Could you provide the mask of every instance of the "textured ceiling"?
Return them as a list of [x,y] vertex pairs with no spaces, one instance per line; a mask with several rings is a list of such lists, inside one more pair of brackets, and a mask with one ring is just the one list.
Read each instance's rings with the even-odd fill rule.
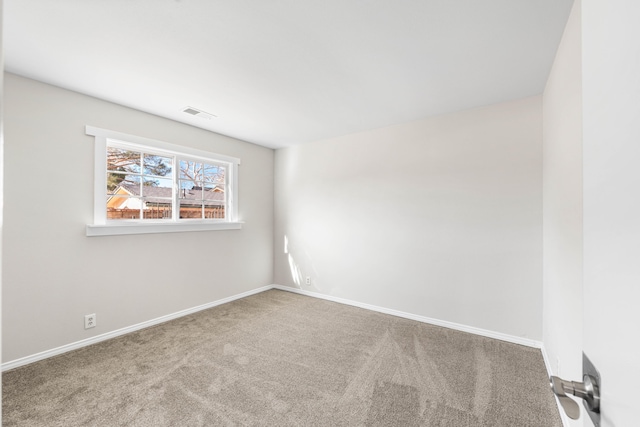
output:
[[[277,148],[415,120],[434,115],[540,94],[544,87],[573,0],[223,0],[4,0],[5,69],[11,72],[268,147]],[[218,116],[208,121],[181,112],[188,105]]]

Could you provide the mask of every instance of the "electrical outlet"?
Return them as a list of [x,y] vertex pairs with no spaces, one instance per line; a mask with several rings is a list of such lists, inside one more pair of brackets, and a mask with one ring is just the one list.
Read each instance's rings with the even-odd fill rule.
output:
[[310,276],[306,276],[306,280],[305,281],[306,285],[311,285],[311,278]]
[[85,315],[85,319],[84,317],[85,323],[85,329],[93,328],[95,327],[97,323],[96,314],[88,314],[90,315]]

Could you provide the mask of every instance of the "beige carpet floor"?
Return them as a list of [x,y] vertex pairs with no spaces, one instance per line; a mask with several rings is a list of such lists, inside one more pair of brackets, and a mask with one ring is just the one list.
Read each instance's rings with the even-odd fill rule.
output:
[[549,387],[543,360],[539,350],[282,291],[271,290],[130,334],[3,373],[3,425],[8,426],[327,426],[464,426],[558,427],[562,425]]

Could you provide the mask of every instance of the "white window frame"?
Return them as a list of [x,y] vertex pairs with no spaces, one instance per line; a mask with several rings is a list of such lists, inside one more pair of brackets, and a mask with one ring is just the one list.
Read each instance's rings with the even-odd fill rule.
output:
[[[238,167],[241,159],[156,140],[90,126],[86,126],[85,134],[95,136],[94,195],[94,216],[93,223],[86,226],[86,236],[98,236],[196,231],[242,229],[242,224],[238,216]],[[174,211],[172,219],[157,219],[107,220],[105,190],[107,186],[107,144],[123,146],[138,151],[162,155],[174,156],[180,159],[188,160],[207,161],[218,164],[223,164],[227,167],[226,174],[227,182],[225,192],[225,219],[179,219]],[[175,171],[173,175],[174,187],[177,183]],[[174,204],[178,190],[174,189]],[[173,206],[176,212],[177,205]],[[176,170],[177,164],[172,169]]]

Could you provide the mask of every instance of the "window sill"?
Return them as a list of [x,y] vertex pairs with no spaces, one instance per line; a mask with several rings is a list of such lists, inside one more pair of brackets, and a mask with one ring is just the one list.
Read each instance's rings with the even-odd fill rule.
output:
[[221,222],[207,223],[203,222],[185,223],[150,223],[146,224],[130,223],[99,225],[90,224],[86,226],[86,235],[90,237],[99,236],[124,235],[135,234],[149,234],[181,232],[224,230],[241,229],[243,222]]

